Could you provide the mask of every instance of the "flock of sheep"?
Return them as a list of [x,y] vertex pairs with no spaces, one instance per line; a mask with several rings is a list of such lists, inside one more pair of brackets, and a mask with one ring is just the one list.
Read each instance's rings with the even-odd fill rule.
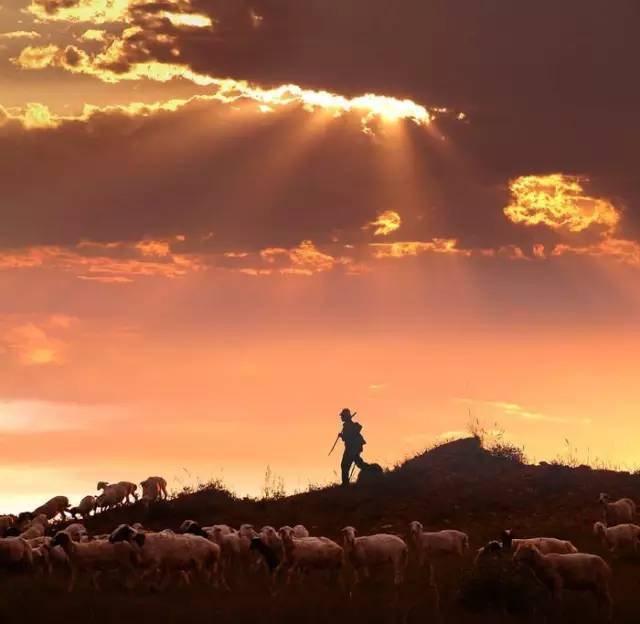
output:
[[[63,570],[69,575],[68,591],[72,591],[80,577],[87,577],[98,590],[100,576],[107,571],[117,571],[127,587],[143,584],[163,589],[172,582],[190,584],[196,580],[227,590],[251,576],[261,574],[267,578],[270,591],[275,594],[279,586],[302,583],[310,572],[322,572],[350,597],[360,581],[378,570],[389,572],[382,577],[397,591],[402,586],[410,562],[437,596],[435,569],[445,559],[463,560],[469,551],[469,536],[458,529],[426,532],[419,521],[410,522],[405,538],[387,533],[358,536],[354,527],[343,528],[338,542],[324,536],[311,536],[303,525],[280,527],[264,526],[257,532],[251,524],[243,524],[238,530],[222,523],[205,527],[192,520],[185,520],[178,530],[148,531],[140,523],[118,526],[109,534],[89,536],[83,524],[75,522],[51,535],[50,521],[59,515],[64,519],[67,512],[86,517],[93,511],[125,504],[131,498],[137,500],[136,485],[124,482],[110,485],[102,482],[97,485],[104,492],[96,498],[87,496],[76,508],[69,508],[67,497],[55,497],[31,513],[0,517],[0,568],[24,567],[36,574],[50,575]],[[609,564],[599,555],[579,552],[571,542],[551,537],[515,538],[511,531],[504,530],[500,540],[491,541],[476,552],[474,566],[492,566],[508,559],[525,566],[559,599],[564,590],[588,590],[594,595],[607,618],[611,617],[612,600],[610,589],[612,574]],[[636,554],[640,551],[640,526],[635,525],[636,505],[631,499],[610,500],[606,494],[600,494],[603,520],[594,524],[594,532],[613,555]],[[142,500],[149,502],[166,497],[166,481],[158,476],[142,481]]]

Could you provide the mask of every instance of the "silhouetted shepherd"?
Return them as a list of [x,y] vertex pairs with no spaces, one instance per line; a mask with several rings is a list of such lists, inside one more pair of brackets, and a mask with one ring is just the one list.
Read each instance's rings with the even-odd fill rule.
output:
[[348,485],[350,481],[350,473],[354,463],[361,471],[366,464],[361,456],[364,446],[366,442],[361,433],[362,429],[362,425],[352,420],[354,415],[348,408],[344,408],[340,414],[341,419],[343,423],[343,427],[338,437],[343,440],[345,447],[341,463],[342,485]]

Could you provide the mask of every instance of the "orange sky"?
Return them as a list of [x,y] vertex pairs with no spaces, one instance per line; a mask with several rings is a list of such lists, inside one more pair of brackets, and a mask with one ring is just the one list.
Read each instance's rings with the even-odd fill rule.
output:
[[[561,7],[550,23],[544,7],[497,9],[417,1],[389,12],[383,0],[336,6],[329,2],[185,0],[156,4],[91,0],[8,1],[0,9],[0,330],[0,512],[32,508],[45,497],[63,492],[76,501],[98,482],[165,474],[174,489],[217,477],[239,493],[259,494],[266,466],[283,477],[288,491],[337,480],[338,454],[327,458],[343,406],[357,411],[367,439],[365,458],[388,465],[441,439],[466,433],[470,418],[516,442],[536,461],[573,453],[579,461],[628,467],[640,464],[634,441],[638,435],[635,360],[638,349],[640,242],[636,218],[640,190],[636,168],[638,87],[619,81],[637,43],[620,37],[630,20],[621,6],[604,19],[594,2],[582,2],[580,14]],[[547,35],[547,51],[535,50],[541,24]],[[600,48],[596,55],[588,43],[596,32]]]

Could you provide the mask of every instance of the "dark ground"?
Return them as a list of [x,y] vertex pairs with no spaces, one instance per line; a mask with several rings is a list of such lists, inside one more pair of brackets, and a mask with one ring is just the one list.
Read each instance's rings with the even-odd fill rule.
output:
[[[270,501],[236,500],[224,491],[209,489],[157,504],[146,513],[138,505],[101,514],[86,523],[90,533],[108,532],[119,523],[141,521],[148,529],[175,528],[187,517],[207,524],[222,522],[237,525],[247,521],[257,526],[304,523],[312,533],[338,539],[340,528],[353,524],[361,534],[383,531],[405,535],[409,521],[419,519],[429,531],[453,527],[469,533],[472,552],[510,527],[523,536],[548,535],[572,540],[581,551],[606,555],[590,529],[599,516],[598,493],[605,490],[615,497],[639,498],[640,477],[629,473],[550,465],[530,466],[492,455],[473,438],[446,444],[406,462],[374,484],[355,486],[346,490],[334,487]],[[63,579],[40,580],[0,576],[0,623],[26,622],[114,624],[124,622],[176,623],[181,622],[277,623],[364,622],[370,624],[399,622],[405,613],[409,622],[439,621],[433,607],[433,595],[412,570],[397,605],[385,585],[374,580],[361,588],[350,603],[321,577],[270,598],[260,577],[226,595],[204,587],[174,588],[159,594],[146,589],[129,592],[119,587],[118,579],[106,580],[103,593],[96,593],[83,586],[70,595],[66,593]],[[441,589],[442,621],[468,624],[531,622],[599,622],[594,602],[588,594],[569,592],[559,612],[551,603],[547,592],[524,571],[513,570],[505,560],[500,577],[472,570],[472,553],[464,563],[440,568],[438,576]],[[613,561],[614,623],[640,624],[640,561]]]

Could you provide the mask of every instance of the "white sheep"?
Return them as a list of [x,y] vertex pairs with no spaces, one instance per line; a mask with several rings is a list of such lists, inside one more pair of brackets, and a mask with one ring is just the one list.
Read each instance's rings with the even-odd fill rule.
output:
[[339,574],[342,568],[343,550],[336,542],[325,537],[307,537],[297,538],[293,536],[293,529],[289,527],[283,527],[279,532],[283,547],[284,557],[282,565],[288,568],[287,584],[291,583],[295,575],[304,572],[323,570]]
[[91,495],[89,495],[82,498],[78,505],[69,509],[69,512],[74,519],[79,515],[84,519],[90,516],[91,512],[96,510],[97,498]]
[[89,537],[86,529],[84,525],[80,523],[72,523],[63,529],[64,532],[67,533],[74,542],[85,542],[89,541]]
[[542,583],[549,588],[556,600],[561,600],[563,590],[588,590],[593,594],[601,606],[605,608],[607,618],[611,619],[612,600],[610,590],[610,584],[612,577],[612,571],[608,564],[599,556],[585,553],[557,554],[558,553],[544,554],[533,544],[520,544],[514,555],[514,561],[528,566]]
[[601,504],[604,524],[609,527],[626,523],[633,523],[636,513],[636,504],[632,499],[626,498],[622,498],[612,502],[610,496],[605,493],[600,493],[599,502]]
[[49,523],[46,514],[39,514],[29,522],[19,536],[20,537],[27,540],[44,536]]
[[70,505],[69,500],[66,496],[56,496],[51,499],[33,511],[33,515],[37,516],[42,514],[46,515],[47,519],[53,519],[59,514],[64,521],[65,517],[65,513],[68,509]]
[[573,554],[578,553],[578,549],[570,541],[549,537],[519,538],[515,538],[512,530],[504,530],[501,535],[503,548],[509,551],[515,551],[522,545],[526,544],[535,546],[542,554]]
[[117,570],[125,575],[128,582],[134,580],[136,575],[136,568],[139,558],[137,550],[129,542],[119,543],[111,543],[107,541],[74,542],[66,532],[60,531],[52,538],[51,547],[60,546],[64,551],[68,559],[70,571],[70,577],[67,591],[72,592],[75,586],[80,573],[88,573],[94,588],[99,590],[98,575],[105,570]]
[[350,525],[342,529],[344,556],[345,562],[350,566],[354,573],[354,584],[358,583],[361,572],[366,578],[370,573],[372,568],[383,566],[389,566],[393,573],[393,583],[397,588],[403,581],[408,559],[408,548],[406,543],[398,536],[383,533],[357,537],[355,528]]
[[8,537],[6,538],[0,538],[0,567],[9,566],[23,566],[27,568],[31,568],[33,564],[32,548],[26,539],[19,537]]
[[640,526],[628,523],[607,527],[601,522],[596,522],[593,527],[595,535],[601,539],[602,544],[614,554],[637,554],[640,547]]
[[217,585],[219,580],[220,547],[206,538],[197,535],[163,532],[155,533],[151,532],[141,533],[127,525],[121,525],[109,536],[109,542],[115,544],[124,542],[136,545],[140,558],[140,563],[146,574],[158,574],[160,586],[169,579],[172,574],[180,573],[182,578],[189,584],[189,577],[185,573],[192,571]]
[[425,532],[422,524],[418,521],[412,521],[409,526],[409,548],[416,553],[420,566],[429,559],[452,555],[459,557],[463,557],[469,549],[469,539],[467,534],[461,531],[450,529],[431,532]]
[[280,531],[285,530],[291,530],[293,537],[297,538],[310,537],[309,532],[305,526],[301,524],[298,524],[292,527],[285,525],[279,529]]
[[151,476],[139,483],[142,489],[142,501],[147,505],[154,501],[168,498],[167,487],[167,482],[163,477],[155,476]]

